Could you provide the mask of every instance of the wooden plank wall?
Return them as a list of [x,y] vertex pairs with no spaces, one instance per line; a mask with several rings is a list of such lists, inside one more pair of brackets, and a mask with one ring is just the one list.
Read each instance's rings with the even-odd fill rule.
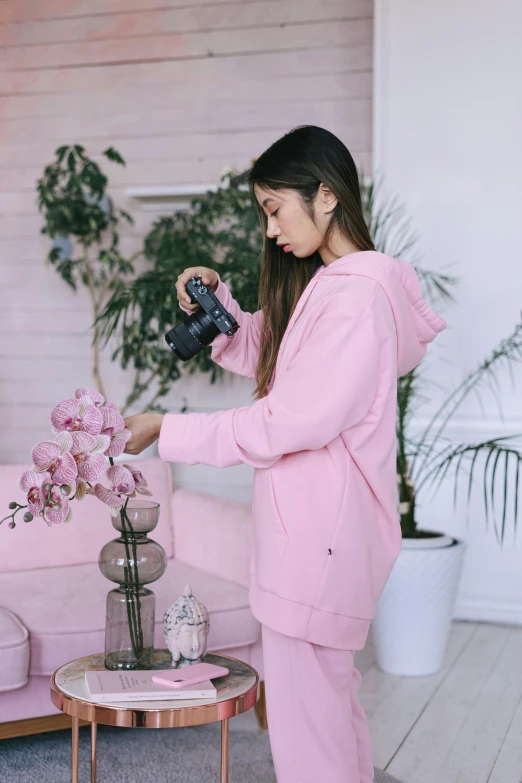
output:
[[[43,221],[37,209],[35,183],[59,145],[79,143],[103,166],[110,179],[110,191],[117,204],[134,214],[136,225],[124,234],[122,248],[129,253],[140,247],[143,236],[156,216],[126,196],[126,187],[218,182],[222,166],[244,167],[278,137],[297,124],[310,123],[328,128],[345,142],[359,164],[371,170],[372,0],[161,0],[0,0],[0,219],[0,249],[2,296],[0,303],[0,422],[1,426],[0,463],[28,463],[31,445],[50,435],[49,415],[52,405],[81,385],[91,385],[90,306],[85,292],[74,294],[44,262],[49,241],[39,233]],[[170,401],[172,411],[178,410],[183,395],[187,395],[191,410],[210,410],[248,402],[244,386],[228,386],[225,391],[183,379]],[[131,379],[112,363],[106,350],[101,369],[112,400],[122,403]],[[100,152],[112,144],[128,161],[125,169],[104,162]]]

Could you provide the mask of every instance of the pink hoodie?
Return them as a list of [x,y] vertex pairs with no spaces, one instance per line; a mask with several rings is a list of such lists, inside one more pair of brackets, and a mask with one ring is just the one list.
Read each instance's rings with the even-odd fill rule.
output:
[[[254,466],[253,505],[255,571],[252,575],[249,597],[254,617],[276,631],[337,649],[362,649],[382,591],[401,548],[396,471],[396,403],[398,378],[413,369],[424,357],[428,345],[447,325],[422,299],[419,280],[411,264],[375,251],[361,251],[341,257],[318,269],[301,296],[285,332],[267,396],[248,406],[209,413],[166,414],[160,433],[159,450],[162,460],[225,467],[244,463]],[[251,314],[243,312],[221,279],[215,294],[241,326],[232,338],[219,334],[212,343],[212,359],[226,369],[254,379],[259,354],[262,311]]]

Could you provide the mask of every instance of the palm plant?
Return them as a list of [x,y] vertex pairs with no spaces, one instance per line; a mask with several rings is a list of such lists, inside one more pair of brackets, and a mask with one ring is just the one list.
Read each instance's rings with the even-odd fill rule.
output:
[[[435,412],[418,438],[408,438],[407,431],[418,402],[424,399],[421,393],[423,362],[398,380],[397,399],[397,477],[399,492],[399,507],[402,533],[404,538],[431,537],[434,533],[418,530],[415,517],[416,501],[422,488],[438,479],[437,489],[454,466],[454,506],[456,506],[460,472],[465,460],[469,463],[467,501],[469,523],[469,500],[480,457],[486,456],[483,475],[483,494],[487,528],[489,521],[490,503],[497,542],[503,544],[508,511],[509,477],[515,469],[513,489],[513,517],[515,532],[518,515],[518,483],[522,452],[520,447],[506,441],[520,439],[521,435],[503,436],[474,443],[458,443],[448,442],[441,448],[445,428],[472,391],[478,392],[487,380],[496,385],[495,370],[504,362],[512,372],[513,363],[522,359],[522,318],[515,326],[510,336],[503,340],[449,395]],[[419,238],[412,231],[403,206],[394,199],[379,206],[374,184],[370,184],[363,192],[366,219],[376,248],[394,257],[406,259]],[[436,299],[454,300],[449,287],[457,285],[457,278],[428,271],[419,266],[418,256],[413,263],[427,298],[434,304]],[[495,513],[496,472],[499,464],[503,495],[502,518],[499,530]]]
[[[509,501],[510,476],[515,469],[513,488],[513,518],[515,534],[518,516],[518,493],[520,465],[522,460],[522,446],[517,446],[517,440],[522,444],[522,436],[518,434],[498,437],[472,443],[447,443],[442,449],[438,445],[445,427],[472,391],[477,391],[489,380],[496,384],[495,371],[502,363],[506,364],[511,372],[513,363],[522,359],[522,319],[515,326],[510,336],[504,340],[472,371],[464,379],[441,404],[416,442],[411,442],[409,456],[412,463],[402,462],[401,466],[408,465],[407,471],[400,473],[400,501],[405,504],[401,520],[404,536],[415,536],[415,499],[421,489],[427,484],[439,479],[438,488],[452,467],[454,468],[454,506],[456,506],[459,475],[462,465],[468,463],[467,522],[469,522],[469,502],[478,459],[486,455],[486,460],[483,466],[483,495],[487,529],[490,509],[493,515],[493,525],[497,541],[502,546],[504,540]],[[499,463],[500,467],[499,477],[502,485],[502,513],[500,528],[495,511],[495,493]],[[406,410],[409,404],[408,395],[405,390],[403,404]]]

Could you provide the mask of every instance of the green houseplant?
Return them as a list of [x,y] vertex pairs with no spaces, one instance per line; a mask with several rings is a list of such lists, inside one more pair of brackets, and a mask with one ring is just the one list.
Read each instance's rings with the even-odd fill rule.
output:
[[[47,259],[68,286],[75,292],[80,284],[86,287],[91,301],[93,317],[95,322],[113,290],[116,282],[134,274],[134,261],[141,251],[127,259],[119,249],[121,225],[134,223],[131,215],[115,206],[107,191],[108,179],[98,164],[89,157],[81,145],[63,145],[55,150],[55,160],[45,167],[43,176],[37,180],[38,206],[45,220],[41,232],[53,240]],[[96,323],[93,328],[93,378],[97,391],[106,397],[100,366],[100,336]],[[125,166],[125,161],[114,148],[109,147],[102,153],[110,162]]]
[[[223,174],[217,191],[192,199],[190,212],[178,212],[155,221],[144,240],[143,256],[149,267],[131,282],[120,280],[96,323],[105,342],[114,334],[119,341],[112,359],[118,359],[123,368],[132,368],[135,380],[123,411],[139,404],[143,411],[153,410],[163,412],[161,401],[181,375],[179,360],[165,344],[164,335],[172,326],[173,318],[183,317],[178,306],[175,285],[179,274],[189,265],[218,266],[221,276],[228,281],[245,309],[257,308],[257,292],[259,276],[259,251],[261,240],[258,219],[242,184],[241,175],[232,172]],[[198,353],[187,366],[186,371],[191,375],[198,372],[209,373],[212,385],[225,371],[210,360],[211,348],[207,347]]]

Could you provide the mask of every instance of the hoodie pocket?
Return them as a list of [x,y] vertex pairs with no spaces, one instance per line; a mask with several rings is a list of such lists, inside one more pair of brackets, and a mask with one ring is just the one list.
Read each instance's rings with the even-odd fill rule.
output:
[[254,480],[252,512],[253,512],[255,550],[256,580],[262,588],[271,592],[276,592],[280,574],[281,565],[288,542],[288,536],[279,514],[269,467],[263,469],[256,469]]
[[277,548],[281,559],[282,560],[288,541],[288,535],[280,515],[274,489],[271,471],[269,468],[267,474],[268,493],[270,498],[269,507],[269,516],[272,530],[276,543]]

